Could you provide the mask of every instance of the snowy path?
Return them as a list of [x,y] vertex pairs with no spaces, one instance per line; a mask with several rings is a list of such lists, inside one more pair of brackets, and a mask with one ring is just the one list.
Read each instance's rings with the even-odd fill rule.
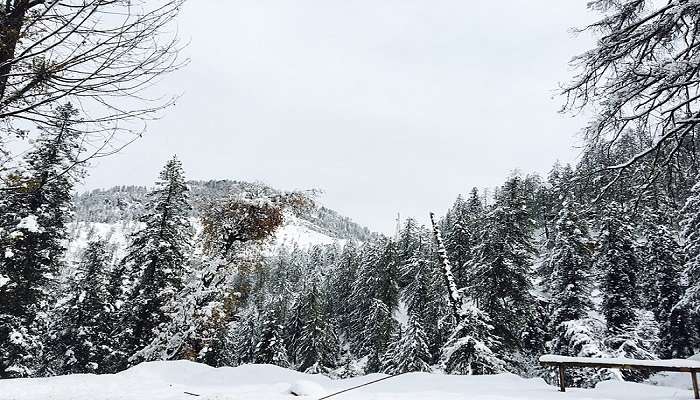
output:
[[[344,380],[331,380],[322,376],[305,374],[269,365],[248,365],[235,368],[213,368],[185,361],[145,363],[115,375],[77,375],[46,378],[5,380],[0,382],[0,400],[235,400],[316,399],[322,395],[382,377],[373,375]],[[422,400],[430,399],[449,400],[465,399],[474,400],[567,400],[571,399],[610,400],[657,400],[692,399],[690,390],[621,382],[603,382],[595,390],[572,389],[566,393],[559,393],[555,387],[547,385],[540,379],[525,379],[509,374],[473,377],[415,373],[395,378],[335,397],[338,400]],[[305,389],[309,396],[295,397],[288,393],[292,384]],[[200,394],[197,398],[184,392]]]

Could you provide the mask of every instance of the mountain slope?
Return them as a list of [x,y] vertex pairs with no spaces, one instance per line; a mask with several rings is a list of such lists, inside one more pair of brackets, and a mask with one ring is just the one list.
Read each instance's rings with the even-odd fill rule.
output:
[[[139,228],[138,218],[143,212],[149,189],[141,186],[118,186],[104,190],[100,189],[76,195],[74,199],[74,220],[69,226],[68,260],[74,260],[89,241],[99,238],[107,240],[112,246],[117,258],[121,257],[128,240],[128,236]],[[268,245],[271,249],[282,245],[289,248],[298,247],[304,249],[317,245],[328,245],[337,242],[342,243],[348,240],[362,242],[368,240],[373,234],[370,230],[323,206],[319,206],[300,215],[285,214],[285,221]],[[191,217],[194,227],[199,228],[198,217],[207,204],[217,199],[245,194],[271,196],[282,192],[263,184],[225,180],[216,181],[188,181],[192,208]]]

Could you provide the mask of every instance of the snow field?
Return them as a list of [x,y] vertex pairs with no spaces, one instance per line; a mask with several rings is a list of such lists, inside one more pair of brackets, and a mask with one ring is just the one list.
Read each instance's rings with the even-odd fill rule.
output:
[[[6,400],[240,400],[317,399],[325,395],[380,378],[385,375],[374,374],[343,380],[335,380],[319,375],[310,375],[270,365],[245,365],[233,368],[229,367],[215,368],[187,361],[162,361],[144,363],[115,375],[72,375],[44,378],[0,380],[0,399]],[[556,387],[548,385],[541,379],[526,379],[510,374],[482,376],[462,376],[419,373],[409,373],[333,397],[334,400],[522,400],[661,400],[692,399],[692,392],[686,389],[616,381],[601,382],[595,389],[567,389],[567,393],[559,393]],[[303,396],[291,395],[292,390]]]

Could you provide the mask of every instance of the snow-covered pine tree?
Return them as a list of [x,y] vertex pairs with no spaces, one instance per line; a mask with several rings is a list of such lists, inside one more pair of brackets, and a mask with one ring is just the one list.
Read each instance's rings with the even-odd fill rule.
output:
[[326,294],[319,291],[320,281],[320,276],[312,276],[306,289],[297,302],[298,310],[296,314],[301,316],[302,326],[296,345],[296,359],[299,370],[308,373],[327,373],[337,366],[340,349],[333,322],[329,315],[326,302]]
[[406,328],[399,337],[398,342],[391,346],[392,350],[390,356],[391,360],[384,363],[389,367],[384,369],[384,372],[390,374],[396,374],[408,372],[427,372],[431,371],[430,363],[432,358],[428,348],[426,333],[416,316],[411,314],[409,316]]
[[683,262],[682,250],[674,233],[660,215],[655,215],[652,219],[648,228],[644,253],[645,257],[646,274],[651,276],[650,283],[645,289],[645,297],[655,296],[655,300],[646,302],[654,306],[652,310],[659,325],[659,342],[657,346],[657,352],[661,358],[683,358],[691,356],[693,352],[691,340],[692,336],[691,322],[687,310],[683,307],[675,307],[684,292],[681,283],[681,270]]
[[381,372],[383,365],[384,355],[389,348],[393,336],[399,324],[393,318],[392,311],[386,303],[376,298],[372,298],[362,330],[363,338],[362,351],[369,357],[365,369],[365,373]]
[[412,256],[417,248],[420,244],[420,227],[417,221],[412,218],[407,218],[401,227],[398,233],[397,244],[397,253],[401,263]]
[[301,300],[301,293],[296,293],[293,298],[292,306],[284,326],[284,337],[289,361],[291,365],[297,365],[298,363],[297,357],[298,353],[298,348],[304,325],[304,309],[300,306]]
[[[595,259],[595,264],[601,277],[600,287],[602,292],[601,311],[606,320],[607,332],[604,342],[612,356],[639,359],[651,359],[656,358],[652,352],[658,331],[655,320],[638,308],[637,275],[639,267],[634,239],[633,227],[623,207],[618,202],[611,202],[605,209],[598,239],[598,249]],[[622,374],[627,380],[640,381],[648,377],[645,371],[631,371],[623,370]]]
[[229,336],[229,350],[227,353],[232,365],[237,365],[255,362],[255,350],[260,338],[260,315],[255,307],[249,307],[238,314],[237,321],[231,326],[231,330]]
[[342,365],[337,371],[337,377],[341,379],[346,379],[355,377],[361,375],[362,373],[361,369],[357,367],[357,361],[350,352],[346,350],[342,358],[343,360]]
[[696,328],[691,332],[693,345],[697,348],[700,344],[700,324],[700,178],[693,187],[682,210],[683,219],[681,224],[683,241],[683,249],[685,256],[684,275],[688,285],[677,307],[681,310],[686,310],[690,312],[693,319],[692,326]]
[[352,299],[352,288],[358,272],[359,264],[359,258],[357,246],[354,241],[349,241],[344,247],[336,264],[334,272],[331,277],[333,290],[328,291],[328,293],[332,316],[337,322],[338,335],[347,340],[353,340],[350,336],[352,331],[351,327],[353,306]]
[[[566,343],[569,355],[581,357],[596,358],[610,357],[609,356],[601,339],[605,336],[606,328],[604,321],[595,318],[585,318],[581,319],[562,322],[556,339],[562,343]],[[603,380],[615,379],[617,375],[615,375],[606,369],[599,370],[595,369],[575,369],[567,372],[566,377],[566,386],[591,388]],[[556,382],[559,378],[553,374],[548,376],[552,382]],[[560,347],[555,344],[555,347]]]
[[107,249],[107,243],[99,240],[89,243],[84,251],[71,284],[69,296],[60,302],[55,312],[57,319],[52,325],[48,348],[54,360],[51,373],[63,374],[80,373],[101,373],[112,372],[107,362],[115,351],[114,347],[112,315],[113,307],[110,302],[107,288],[108,278],[107,274],[110,264],[112,255]]
[[[549,261],[552,273],[550,286],[552,295],[551,302],[551,319],[549,329],[552,339],[548,346],[551,353],[569,356],[599,357],[603,354],[600,349],[599,337],[594,337],[596,324],[588,316],[593,307],[590,295],[592,288],[592,242],[586,222],[579,217],[577,205],[571,200],[566,200],[560,210],[556,222],[555,235]],[[574,370],[567,373],[566,384],[576,387],[592,387],[602,376],[594,370]]]
[[262,319],[262,323],[259,340],[254,351],[254,359],[255,363],[264,364],[271,364],[283,367],[289,367],[289,363],[284,343],[283,332],[283,327],[280,323],[278,314],[278,310],[273,307],[268,310],[264,315]]
[[523,181],[518,175],[514,175],[505,182],[499,193],[494,207],[486,216],[486,225],[474,258],[474,280],[472,284],[473,295],[479,308],[491,318],[494,324],[494,334],[502,339],[503,345],[510,350],[518,350],[522,348],[521,338],[527,333],[529,324],[535,319],[533,305],[535,301],[532,295],[531,268],[536,251],[531,237],[533,228],[523,192]]
[[487,315],[471,304],[465,303],[462,308],[459,322],[443,347],[441,361],[444,366],[444,370],[449,374],[466,375],[478,375],[499,373],[506,371],[506,364],[492,349],[500,348],[501,344],[492,333],[493,327]]
[[553,247],[550,252],[551,256],[550,260],[552,275],[551,290],[552,294],[551,303],[552,314],[550,331],[554,335],[550,350],[555,354],[575,356],[574,344],[568,342],[567,327],[571,322],[587,318],[593,306],[590,296],[592,285],[592,243],[586,223],[579,218],[575,204],[566,200],[558,215],[556,226],[556,236]]
[[556,224],[558,216],[565,199],[569,201],[575,201],[576,197],[570,194],[570,183],[573,173],[569,165],[563,168],[559,162],[556,162],[549,174],[545,185],[540,188],[539,195],[543,216],[541,225],[544,232],[544,242],[542,243],[543,253],[539,264],[536,269],[536,273],[540,280],[540,284],[548,292],[550,288],[552,272],[551,255],[549,253],[554,244],[556,236]]
[[472,261],[475,255],[475,251],[481,234],[481,231],[485,216],[485,209],[477,188],[473,187],[467,200],[467,227],[469,244],[467,256],[460,268],[462,277],[457,277],[463,286],[467,286],[471,285],[473,271],[470,269],[473,265]]
[[601,276],[601,289],[603,296],[601,310],[606,320],[609,332],[613,334],[623,331],[635,323],[635,307],[637,303],[636,278],[638,263],[635,253],[633,230],[622,206],[613,201],[606,209],[602,221],[598,243],[598,249],[595,259],[595,264]]
[[386,350],[381,357],[381,370],[383,373],[392,374],[396,366],[395,362],[395,355],[399,344],[403,335],[403,327],[398,323],[392,334],[387,347]]
[[452,315],[445,295],[443,279],[439,271],[430,237],[431,233],[424,227],[420,227],[420,246],[414,250],[414,254],[401,266],[402,281],[407,283],[401,292],[401,297],[405,305],[408,314],[413,315],[422,322],[426,333],[428,346],[431,356],[431,364],[439,361],[441,348],[454,326],[446,326],[445,321],[452,321]]
[[76,165],[81,148],[79,142],[82,133],[76,128],[77,110],[70,104],[58,106],[49,126],[41,128],[33,150],[25,155],[21,169],[2,179],[6,184],[0,197],[0,378],[30,376],[41,353],[47,322],[46,317],[56,291],[51,289],[55,283],[63,262],[64,244],[66,233],[65,225],[70,215],[71,192],[82,171]]
[[444,366],[445,371],[450,374],[487,374],[501,372],[505,369],[505,363],[491,350],[501,344],[492,333],[493,327],[490,323],[488,316],[474,305],[464,302],[460,292],[455,285],[451,270],[451,264],[445,248],[440,229],[431,212],[430,217],[433,229],[433,234],[437,247],[437,255],[440,260],[441,272],[443,276],[444,288],[456,326],[443,348],[441,362]]
[[177,158],[173,156],[166,164],[161,173],[155,189],[150,193],[145,215],[139,219],[144,226],[131,237],[126,256],[122,261],[133,281],[126,306],[128,312],[124,314],[124,337],[127,353],[132,353],[146,347],[155,337],[156,327],[168,321],[168,316],[164,308],[182,288],[193,230],[188,218],[190,209],[188,201],[188,191],[181,163]]
[[448,234],[444,236],[445,246],[448,251],[453,268],[452,272],[455,278],[458,287],[463,287],[465,282],[464,278],[466,274],[463,268],[466,268],[466,263],[468,262],[472,243],[471,242],[472,237],[470,229],[470,217],[466,201],[459,195],[452,207],[448,212],[451,216],[450,220],[445,222],[451,224],[447,229]]
[[354,307],[352,319],[353,323],[353,341],[351,345],[354,354],[369,355],[366,372],[380,372],[382,358],[390,342],[391,336],[398,324],[392,316],[398,305],[399,298],[398,277],[398,269],[395,242],[384,238],[380,238],[363,246],[360,269],[353,285],[352,300]]
[[469,269],[469,263],[473,255],[479,236],[479,227],[484,215],[484,210],[477,188],[473,188],[470,192],[469,197],[465,200],[459,195],[450,212],[451,217],[450,222],[449,234],[444,238],[445,242],[445,246],[450,256],[450,260],[453,266],[453,273],[458,287],[463,287],[468,286],[469,277],[471,272]]

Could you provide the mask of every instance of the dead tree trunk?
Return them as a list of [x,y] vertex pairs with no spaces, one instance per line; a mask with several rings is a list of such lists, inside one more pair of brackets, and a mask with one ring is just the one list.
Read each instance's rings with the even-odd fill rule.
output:
[[434,236],[438,249],[438,255],[440,259],[441,270],[445,283],[448,294],[448,299],[457,323],[459,324],[463,319],[462,298],[458,290],[452,273],[452,269],[442,237],[440,230],[435,221],[434,215],[431,211],[430,216]]

